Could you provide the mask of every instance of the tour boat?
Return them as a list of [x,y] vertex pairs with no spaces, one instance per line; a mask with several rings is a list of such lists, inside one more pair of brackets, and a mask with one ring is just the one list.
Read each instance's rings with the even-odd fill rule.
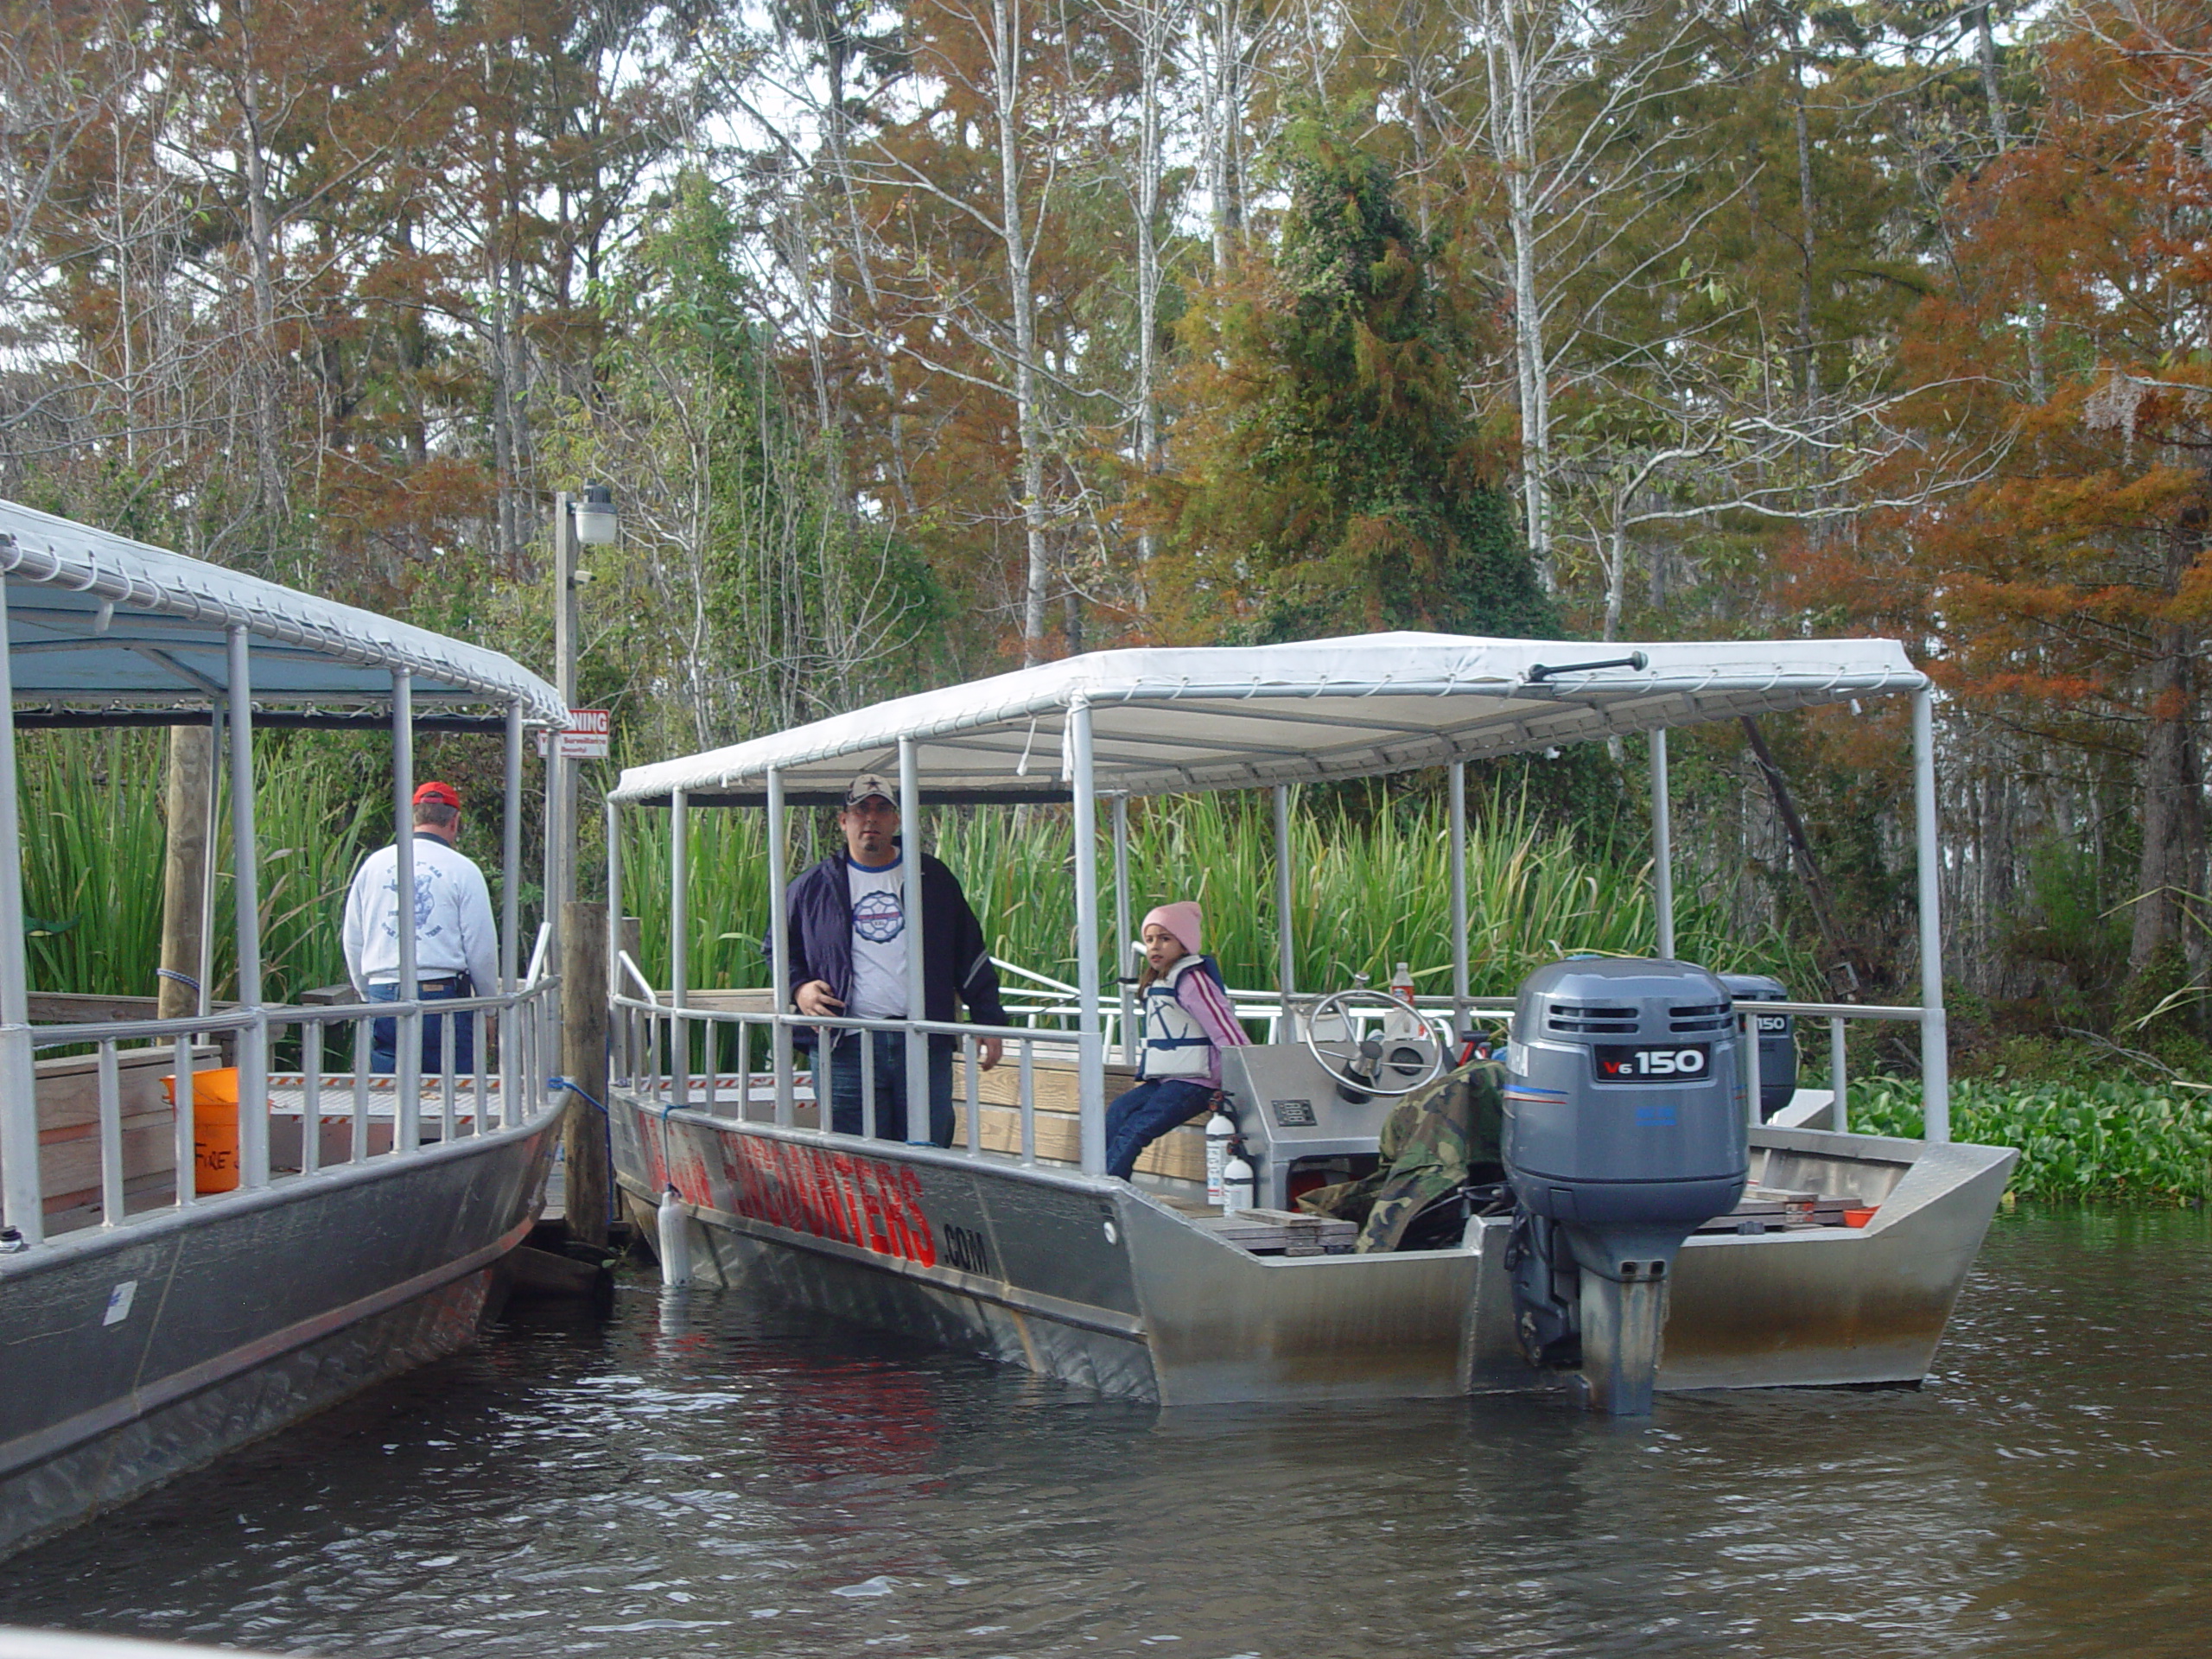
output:
[[[885,702],[718,750],[627,770],[610,800],[608,887],[620,904],[619,812],[668,810],[674,872],[669,985],[652,986],[626,953],[615,959],[611,1118],[620,1188],[640,1226],[673,1246],[675,1272],[996,1357],[1102,1392],[1166,1404],[1365,1400],[1526,1388],[1576,1389],[1603,1409],[1642,1410],[1651,1390],[1918,1382],[1924,1376],[2018,1154],[1949,1141],[1930,684],[1893,641],[1848,639],[1612,645],[1394,633],[1268,646],[1106,651]],[[1004,1027],[803,1018],[764,992],[690,985],[686,963],[689,815],[703,810],[766,810],[770,890],[785,889],[791,809],[836,804],[860,772],[898,779],[905,846],[923,846],[926,808],[1056,803],[1071,809],[1077,979],[1066,1021]],[[1912,699],[1922,995],[1915,1007],[1735,1000],[1700,967],[1674,961],[1666,732],[1675,726],[1900,696]],[[1371,1166],[1398,1090],[1343,1086],[1375,1001],[1293,982],[1291,789],[1425,768],[1447,770],[1452,829],[1452,995],[1423,1000],[1408,1074],[1433,1072],[1482,1027],[1509,1022],[1506,1147],[1515,1203],[1424,1249],[1362,1252],[1289,1202],[1306,1178]],[[1188,1125],[1151,1147],[1131,1183],[1105,1175],[1103,1108],[1130,1073],[1128,993],[1104,994],[1131,938],[1126,808],[1137,798],[1227,790],[1273,791],[1280,963],[1267,1042],[1227,1053],[1227,1103],[1258,1167],[1259,1205],[1235,1217],[1206,1202],[1203,1128]],[[1649,739],[1656,928],[1648,961],[1544,969],[1516,1000],[1471,996],[1464,836],[1466,762],[1639,734]],[[1569,1112],[1568,1161],[1618,1143],[1632,1186],[1640,1158],[1665,1162],[1679,1104],[1732,1146],[1735,1186],[1682,1222],[1682,1237],[1582,1274],[1580,1344],[1543,1350],[1529,1262],[1550,1228],[1576,1228],[1573,1181],[1547,1188],[1535,1160],[1541,1115]],[[793,1033],[832,1025],[958,1040],[959,1129],[950,1149],[835,1134],[821,1122]],[[1846,1132],[1841,1030],[1852,1020],[1917,1026],[1926,1112],[1922,1140]],[[1832,1032],[1830,1086],[1760,1122],[1760,1022]],[[1700,1107],[1670,1079],[1587,1067],[1692,1065],[1713,1084]],[[774,983],[785,984],[790,947],[780,908],[729,925],[768,930]],[[1561,1001],[1612,973],[1644,1010]],[[975,1065],[982,1036],[1006,1042],[995,1071]],[[1112,914],[1102,918],[1101,858],[1111,859]]]
[[[519,786],[524,729],[566,725],[555,690],[500,654],[23,507],[0,502],[0,569],[9,645],[0,673],[0,1552],[16,1548],[472,1338],[496,1266],[537,1217],[562,1103],[549,1084],[558,992],[540,946],[525,969],[518,961]],[[367,1006],[272,1007],[264,1002],[252,753],[256,732],[273,727],[366,726],[393,737],[392,822],[409,823],[416,729],[475,730],[505,747],[502,982],[468,1001],[416,1001],[411,909],[404,915],[402,999],[375,1010],[402,1022],[400,1075],[372,1078],[347,1058],[367,1043]],[[73,996],[29,983],[19,846],[41,829],[19,817],[16,733],[36,727],[210,726],[227,761],[238,974],[236,1001],[167,1020],[130,1001]],[[473,1008],[494,1036],[472,1073],[422,1076],[416,1030]]]

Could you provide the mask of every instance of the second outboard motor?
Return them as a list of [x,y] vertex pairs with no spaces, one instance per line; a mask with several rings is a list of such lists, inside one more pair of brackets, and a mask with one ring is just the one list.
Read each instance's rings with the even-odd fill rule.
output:
[[[1754,1015],[1758,1049],[1760,1102],[1760,1119],[1764,1122],[1791,1102],[1797,1086],[1799,1060],[1793,1015],[1760,1013]],[[1761,975],[1731,974],[1719,976],[1737,1003],[1790,1001],[1787,988],[1778,979]]]
[[1502,1156],[1519,1211],[1512,1262],[1523,1348],[1536,1364],[1573,1364],[1578,1355],[1593,1408],[1621,1415],[1649,1412],[1670,1273],[1680,1245],[1701,1224],[1735,1207],[1748,1178],[1747,1135],[1731,995],[1706,969],[1675,961],[1578,958],[1541,968],[1522,985],[1509,1055]]

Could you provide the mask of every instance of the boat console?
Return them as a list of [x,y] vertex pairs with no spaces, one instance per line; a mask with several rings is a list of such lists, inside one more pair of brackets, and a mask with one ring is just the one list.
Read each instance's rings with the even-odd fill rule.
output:
[[1249,1160],[1255,1165],[1257,1203],[1264,1209],[1292,1210],[1291,1188],[1294,1178],[1309,1171],[1322,1176],[1317,1185],[1363,1174],[1373,1167],[1382,1124],[1401,1097],[1394,1093],[1352,1100],[1306,1043],[1301,1042],[1234,1048],[1223,1053],[1223,1090]]

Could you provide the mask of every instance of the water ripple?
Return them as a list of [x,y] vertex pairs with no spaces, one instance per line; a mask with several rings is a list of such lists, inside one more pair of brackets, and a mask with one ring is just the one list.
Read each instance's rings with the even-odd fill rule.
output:
[[1326,1410],[1275,1408],[1166,1414],[1091,1397],[1002,1369],[703,1294],[668,1307],[645,1287],[624,1295],[607,1327],[518,1322],[475,1351],[397,1382],[0,1567],[0,1619],[326,1654],[690,1659],[691,1656],[1176,1654],[1192,1659],[1299,1659],[1331,1653],[1548,1656],[1796,1654],[2077,1656],[2198,1652],[2212,1603],[2201,1561],[2212,1511],[2212,1236],[2204,1217],[2048,1214],[2001,1218],[1925,1389],[1666,1397],[1648,1425],[1621,1426],[1517,1396]]

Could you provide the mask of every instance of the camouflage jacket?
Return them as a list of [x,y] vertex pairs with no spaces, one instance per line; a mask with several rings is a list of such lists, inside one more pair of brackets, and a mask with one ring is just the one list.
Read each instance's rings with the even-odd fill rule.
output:
[[1408,1094],[1389,1116],[1380,1134],[1380,1160],[1376,1171],[1357,1180],[1317,1190],[1300,1198],[1301,1208],[1358,1223],[1362,1229],[1356,1248],[1361,1252],[1385,1252],[1396,1249],[1408,1224],[1427,1205],[1472,1179],[1492,1179],[1500,1157],[1504,1068],[1495,1060],[1475,1060]]

